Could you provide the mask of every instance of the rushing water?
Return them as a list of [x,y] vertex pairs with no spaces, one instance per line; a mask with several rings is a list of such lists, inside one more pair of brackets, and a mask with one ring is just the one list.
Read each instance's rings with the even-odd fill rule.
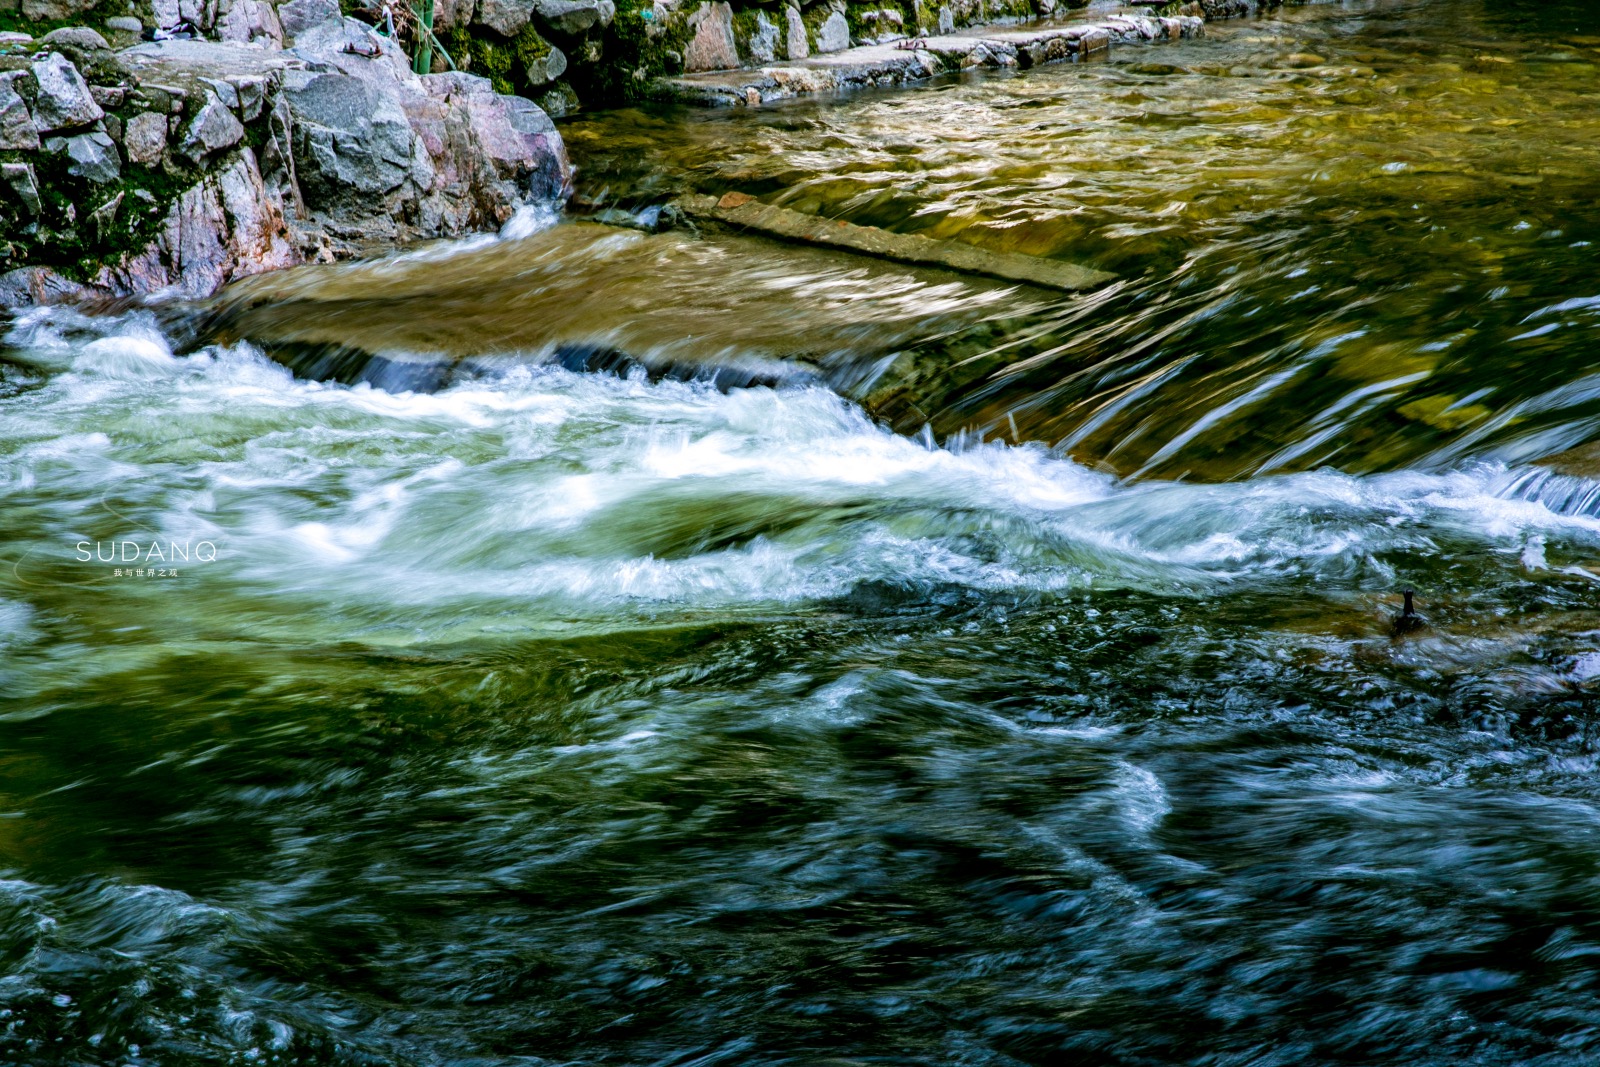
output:
[[[734,113],[617,112],[567,124],[585,198],[638,212],[681,190],[747,191],[794,208],[1098,266],[1119,276],[1106,290],[1071,297],[721,234],[649,234],[580,223],[253,280],[206,309],[28,313],[10,326],[0,368],[0,1058],[18,1064],[1435,1064],[1590,1064],[1600,1052],[1599,485],[1588,449],[1600,420],[1600,44],[1583,5],[1350,0],[1212,28],[1209,40],[1119,53],[1115,61]],[[1392,619],[1412,587],[1426,623],[1401,634]]]

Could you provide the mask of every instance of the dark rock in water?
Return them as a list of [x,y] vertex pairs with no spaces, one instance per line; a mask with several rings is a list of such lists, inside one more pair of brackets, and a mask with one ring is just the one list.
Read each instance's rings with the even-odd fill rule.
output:
[[1392,635],[1397,638],[1415,634],[1427,628],[1426,619],[1414,609],[1414,590],[1406,589],[1403,594],[1404,600],[1403,611],[1392,620],[1391,629]]
[[919,615],[927,613],[933,590],[921,584],[907,584],[878,579],[869,579],[855,583],[846,594],[830,602],[833,608],[853,614],[869,616],[900,615]]
[[1111,274],[1072,263],[1014,253],[994,252],[961,242],[934,239],[914,234],[901,234],[875,227],[852,224],[763,203],[750,195],[734,191],[720,197],[687,194],[676,201],[676,207],[688,217],[781,239],[890,260],[936,267],[1069,291],[1094,288],[1115,279]]
[[455,378],[456,366],[451,360],[388,358],[352,346],[295,342],[261,343],[261,348],[274,360],[288,367],[297,377],[318,381],[332,381],[348,385],[367,384],[391,393],[411,392],[432,393],[447,387]]
[[775,361],[744,364],[711,364],[683,360],[656,362],[641,360],[609,346],[585,344],[563,344],[555,349],[553,362],[567,370],[582,373],[606,373],[624,377],[641,369],[651,381],[667,380],[704,382],[723,392],[738,388],[765,387],[810,384],[816,379],[810,368]]

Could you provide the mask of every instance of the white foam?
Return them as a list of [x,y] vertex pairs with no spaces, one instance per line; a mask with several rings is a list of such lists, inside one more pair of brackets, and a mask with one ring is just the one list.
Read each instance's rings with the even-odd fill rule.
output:
[[[818,388],[732,390],[532,367],[425,395],[297,381],[245,344],[176,360],[138,316],[101,324],[86,342],[83,321],[30,314],[25,330],[34,343],[71,353],[72,370],[0,406],[0,443],[11,451],[6,484],[31,491],[50,483],[47,520],[65,530],[102,526],[105,499],[135,499],[139,521],[169,537],[213,540],[225,561],[196,575],[201,582],[247,580],[260,595],[292,594],[331,617],[344,613],[417,631],[479,617],[487,603],[519,603],[546,617],[591,617],[631,604],[654,611],[797,602],[839,596],[864,580],[1037,591],[1110,584],[1201,596],[1219,586],[1305,576],[1358,584],[1386,582],[1394,553],[1437,553],[1439,537],[1473,539],[1530,568],[1544,567],[1547,550],[1600,541],[1600,483],[1486,464],[1443,473],[1402,472],[1363,477],[1324,471],[1205,486],[1154,482],[1125,485],[1039,447],[987,443],[949,452],[889,432],[841,398]],[[721,531],[699,545],[697,530]]]
[[73,369],[81,373],[91,373],[114,379],[131,380],[168,376],[178,369],[179,363],[162,337],[141,332],[103,338],[87,343],[72,363]]

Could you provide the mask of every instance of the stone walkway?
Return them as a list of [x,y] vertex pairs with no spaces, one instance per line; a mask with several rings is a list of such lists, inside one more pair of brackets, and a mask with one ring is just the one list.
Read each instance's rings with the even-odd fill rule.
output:
[[895,86],[924,80],[941,74],[976,68],[1028,68],[1049,62],[1080,61],[1106,55],[1115,43],[1150,43],[1203,36],[1205,19],[1195,15],[1157,17],[1138,14],[1123,14],[1086,20],[1004,27],[976,27],[943,36],[902,39],[893,43],[868,45],[759,68],[688,75],[658,80],[654,88],[663,99],[704,106],[754,106],[801,95],[861,88]]

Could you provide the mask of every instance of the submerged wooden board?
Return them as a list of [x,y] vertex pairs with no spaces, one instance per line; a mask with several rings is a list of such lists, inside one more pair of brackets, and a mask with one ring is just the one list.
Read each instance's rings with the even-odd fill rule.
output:
[[720,199],[696,194],[682,197],[676,203],[686,216],[778,238],[910,264],[936,267],[1059,290],[1077,291],[1095,288],[1115,279],[1115,275],[1077,264],[1014,253],[992,252],[965,243],[903,234],[820,217],[762,203],[744,194],[731,192]]

